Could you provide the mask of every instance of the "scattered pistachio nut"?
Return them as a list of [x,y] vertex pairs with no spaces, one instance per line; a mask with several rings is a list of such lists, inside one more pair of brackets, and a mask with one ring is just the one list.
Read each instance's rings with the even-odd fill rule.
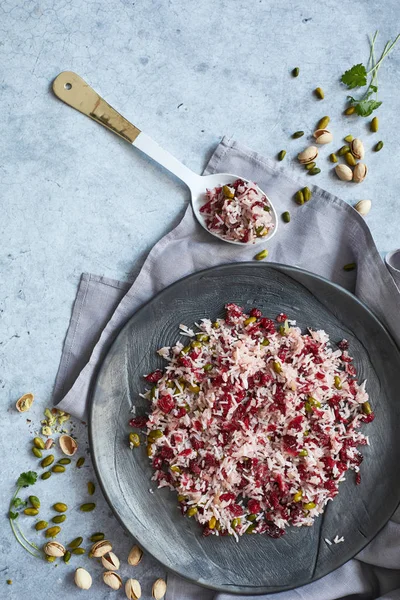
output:
[[34,399],[34,395],[32,393],[29,393],[25,394],[17,400],[16,405],[16,409],[20,412],[27,412],[31,407],[33,403]]
[[44,480],[45,480],[51,477],[52,474],[51,471],[47,471],[45,472],[41,475],[41,479]]
[[35,446],[32,447],[32,452],[36,458],[42,458],[42,451],[38,448]]
[[356,109],[355,108],[354,106],[351,106],[346,109],[345,108],[344,114],[347,116],[354,114]]
[[289,211],[284,211],[286,212],[282,213],[282,219],[285,223],[289,223],[290,221],[290,215]]
[[370,126],[370,130],[375,133],[377,132],[379,128],[379,124],[378,117],[375,116],[371,121]]
[[56,557],[52,556],[47,556],[46,554],[45,559],[46,561],[51,563],[56,561]]
[[45,443],[43,439],[39,437],[35,437],[33,440],[33,445],[37,448],[42,450],[45,449]]
[[356,203],[354,207],[357,212],[359,212],[360,215],[365,216],[370,212],[372,204],[370,200],[360,200],[360,201]]
[[152,587],[152,595],[154,599],[155,600],[162,600],[164,597],[166,593],[167,587],[166,582],[162,579],[160,578],[155,581]]
[[354,139],[352,135],[348,134],[350,135],[348,135],[344,137],[344,141],[348,143],[351,143],[353,140]]
[[52,541],[45,544],[44,549],[45,554],[49,556],[60,557],[64,556],[64,555],[66,551],[65,547],[60,543],[56,541]]
[[67,565],[69,562],[71,557],[71,553],[70,551],[66,551],[63,558],[63,560]]
[[104,568],[110,571],[114,571],[119,569],[120,565],[120,561],[116,555],[111,551],[101,557],[101,561]]
[[343,181],[351,181],[353,178],[353,173],[349,166],[342,164],[340,164],[335,167],[335,171],[339,179]]
[[281,161],[285,158],[286,154],[286,151],[285,150],[281,150],[278,154],[277,158],[278,158],[279,161]]
[[333,141],[333,136],[329,130],[325,129],[317,129],[314,133],[313,135],[317,143],[322,145],[323,144],[327,144]]
[[28,499],[33,508],[39,509],[40,507],[40,501],[37,496],[30,495]]
[[84,512],[90,512],[94,510],[96,506],[96,504],[94,503],[85,503],[80,506],[80,510]]
[[71,463],[71,459],[69,458],[62,458],[57,461],[57,463],[63,465],[67,465]]
[[306,170],[310,170],[314,168],[316,166],[316,162],[314,161],[311,162],[304,165],[304,166]]
[[324,92],[321,87],[317,87],[314,91],[314,92],[318,99],[322,100],[323,98],[324,100]]
[[138,600],[141,596],[141,587],[139,581],[131,578],[126,581],[125,585],[125,589],[126,597],[130,600]]
[[254,259],[259,261],[262,260],[263,260],[268,257],[268,251],[269,250],[265,249],[261,251],[254,256]]
[[307,186],[301,189],[303,195],[304,201],[305,202],[307,202],[311,199],[312,193],[311,191]]
[[108,553],[112,551],[112,544],[107,540],[103,540],[98,542],[92,545],[91,552],[94,558],[99,558]]
[[44,436],[48,437],[52,435],[52,428],[46,425],[42,427],[41,431]]
[[374,150],[374,151],[378,152],[379,151],[383,148],[383,141],[380,141],[375,145]]
[[140,547],[136,545],[134,546],[133,546],[128,556],[127,563],[132,566],[137,566],[140,562],[142,560],[143,552]]
[[80,567],[75,571],[74,580],[75,584],[81,589],[85,589],[86,590],[90,588],[92,584],[92,578],[88,571],[81,567]]
[[78,448],[78,446],[76,440],[70,436],[66,434],[64,434],[60,436],[59,440],[59,444],[62,451],[62,452],[68,456],[72,456],[77,452]]
[[78,555],[82,555],[86,552],[84,548],[80,547],[76,548],[75,548],[70,552],[73,554]]
[[93,534],[89,538],[92,543],[104,540],[105,536],[104,533],[100,532],[97,532]]
[[321,171],[322,170],[316,167],[313,167],[313,168],[309,170],[309,175],[316,175],[320,173]]
[[57,464],[52,467],[51,471],[55,473],[61,473],[65,472],[66,468],[62,465]]
[[315,146],[310,146],[298,154],[298,160],[301,164],[305,164],[309,163],[313,161],[317,158],[318,154],[318,148]]
[[323,116],[319,121],[317,125],[317,130],[324,129],[327,127],[330,121],[330,117],[328,116]]
[[335,153],[331,153],[329,157],[330,161],[333,163],[337,163],[338,161],[338,159]]
[[51,465],[54,461],[54,455],[51,454],[47,456],[41,461],[41,465],[44,469],[45,468]]
[[36,522],[35,529],[38,531],[45,529],[48,527],[48,522],[43,520]]
[[120,576],[116,573],[113,571],[107,571],[103,573],[103,579],[104,583],[114,590],[119,590],[122,586],[122,580]]
[[[349,263],[343,266],[343,270],[348,272],[351,271],[355,270],[357,266],[356,263]],[[339,382],[340,386],[341,385],[340,380],[340,378],[338,378]],[[336,381],[335,383],[335,387],[337,387],[336,385]],[[339,387],[338,389],[340,389]]]
[[294,77],[298,77],[299,73],[299,67],[295,67],[292,71],[292,76]]
[[77,461],[78,462],[76,464],[77,468],[81,468],[85,462],[85,458],[84,457],[80,457]]
[[344,158],[346,162],[349,166],[353,167],[357,164],[356,159],[351,152],[349,152],[344,155]]
[[364,157],[365,152],[364,147],[364,146],[361,140],[357,138],[356,138],[354,139],[353,139],[350,145],[350,150],[352,155],[358,160],[362,160]]
[[77,537],[68,544],[68,547],[72,549],[78,548],[81,544],[83,540],[83,537]]
[[57,512],[61,513],[67,511],[68,507],[65,503],[58,502],[53,505],[53,509]]
[[53,526],[46,530],[45,535],[46,538],[53,538],[57,536],[60,532],[61,531],[61,527],[57,526]]
[[295,194],[294,199],[295,197],[295,202],[299,205],[303,205],[305,201],[303,192],[302,190],[298,190]]
[[346,153],[350,152],[350,147],[347,145],[345,145],[341,147],[337,152],[338,155],[341,156],[345,155]]
[[92,496],[95,492],[95,484],[93,482],[89,481],[87,485],[88,493]]
[[304,135],[304,131],[297,131],[293,133],[292,136],[293,139],[297,139],[303,136]]
[[28,516],[36,516],[39,512],[40,511],[36,508],[33,508],[29,507],[24,509],[23,513]]
[[65,521],[67,517],[65,514],[59,514],[61,515],[57,515],[51,519],[52,522],[58,524],[59,524]]
[[362,163],[358,163],[354,168],[353,173],[353,181],[356,183],[361,183],[365,179],[368,170],[366,165]]

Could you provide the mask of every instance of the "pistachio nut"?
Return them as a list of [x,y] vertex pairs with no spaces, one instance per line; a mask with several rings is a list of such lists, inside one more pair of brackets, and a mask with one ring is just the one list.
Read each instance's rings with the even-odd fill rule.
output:
[[90,512],[94,510],[96,506],[96,504],[94,503],[85,503],[80,506],[80,510],[84,512]]
[[77,461],[76,466],[79,468],[81,468],[83,465],[85,461],[85,458],[84,457],[80,457]]
[[59,514],[61,515],[57,515],[51,519],[52,522],[57,524],[62,523],[67,519],[65,518],[67,518],[65,514]]
[[45,468],[51,465],[54,461],[54,455],[51,454],[47,456],[41,461],[41,464],[42,468]]
[[81,567],[80,567],[75,571],[74,580],[76,585],[81,589],[85,589],[85,590],[90,588],[92,584],[92,578],[88,571]]
[[167,588],[166,583],[163,579],[160,578],[155,581],[152,587],[152,595],[154,599],[155,600],[162,600],[164,597],[166,593]]
[[93,495],[95,491],[95,484],[93,482],[89,481],[87,485],[89,495]]
[[83,538],[81,537],[77,537],[68,544],[68,547],[72,549],[74,549],[80,546],[83,540]]
[[44,549],[45,554],[49,556],[60,557],[64,556],[64,555],[66,551],[65,547],[60,543],[56,541],[52,541],[45,544]]
[[104,568],[110,571],[114,571],[119,569],[120,565],[120,562],[117,556],[111,551],[101,557],[101,561]]
[[104,540],[105,536],[104,533],[100,532],[96,532],[89,538],[92,543]]
[[313,176],[314,175],[316,175],[320,173],[322,171],[319,168],[315,167],[311,169],[310,169],[308,173]]
[[377,132],[379,128],[379,121],[377,117],[375,116],[372,120],[370,124],[370,128],[371,132]]
[[315,161],[311,161],[313,162],[308,163],[305,165],[304,165],[306,170],[310,170],[314,168],[316,166],[316,162]]
[[324,99],[324,92],[321,87],[317,87],[314,91],[317,98],[321,100]]
[[356,110],[355,106],[351,106],[346,109],[345,108],[344,114],[347,116],[354,114]]
[[53,538],[57,536],[60,532],[61,531],[61,527],[57,526],[53,526],[46,530],[45,535],[46,538]]
[[368,170],[366,165],[362,163],[358,163],[354,168],[353,175],[353,180],[355,183],[359,183],[363,181],[365,179]]
[[344,141],[347,143],[351,143],[353,141],[354,137],[350,134],[344,137]]
[[357,212],[359,212],[360,215],[365,216],[369,213],[372,204],[370,200],[360,200],[362,201],[357,202],[355,206],[354,207]]
[[32,452],[36,458],[42,458],[42,451],[38,448],[35,446],[32,447]]
[[41,479],[45,480],[51,477],[52,474],[51,471],[46,471],[48,472],[45,472],[41,475]]
[[39,509],[40,507],[40,501],[37,496],[30,495],[28,499],[33,508]]
[[48,436],[52,435],[52,430],[50,426],[44,425],[41,430],[43,436],[50,437]]
[[325,129],[317,129],[314,133],[313,135],[316,141],[316,143],[321,144],[326,144],[332,142],[333,138],[333,136],[329,130]]
[[378,152],[379,151],[383,148],[383,141],[379,141],[374,147],[374,151]]
[[337,163],[338,161],[337,157],[335,153],[331,153],[329,157],[330,161],[333,163]]
[[309,163],[313,161],[317,158],[318,154],[318,150],[316,146],[310,146],[298,154],[298,159],[301,164],[305,164]]
[[338,156],[342,156],[349,152],[350,152],[350,147],[347,145],[343,145],[337,152]]
[[297,76],[298,78],[299,72],[299,67],[295,67],[292,71],[292,76],[296,78]]
[[45,449],[48,450],[54,445],[54,440],[50,438],[48,438],[45,443]]
[[107,571],[103,573],[103,579],[104,583],[114,590],[119,590],[122,586],[122,580],[120,576],[116,573],[113,571]]
[[356,159],[351,152],[349,152],[344,155],[344,158],[346,162],[349,166],[353,167],[357,164]]
[[133,546],[128,556],[128,557],[127,561],[129,565],[134,566],[138,565],[140,562],[142,558],[143,554],[143,552],[140,547],[136,545],[134,546]]
[[65,465],[69,465],[71,463],[71,459],[69,458],[62,458],[57,461],[58,464]]
[[330,121],[330,117],[329,116],[325,116],[321,118],[317,125],[317,130],[324,129],[327,127]]
[[55,473],[61,473],[65,472],[66,469],[65,468],[63,465],[56,464],[56,465],[52,467],[51,471]]
[[277,157],[279,161],[281,161],[285,158],[286,154],[286,151],[285,150],[281,150],[278,154]]
[[45,443],[43,439],[39,437],[35,437],[33,440],[33,445],[37,448],[42,450],[45,449]]
[[59,441],[60,449],[61,447],[62,452],[68,456],[72,456],[73,455],[77,452],[78,448],[77,441],[70,436],[66,434],[64,434],[60,436]]
[[338,177],[343,181],[351,181],[353,178],[353,173],[349,166],[342,164],[340,164],[335,167],[335,171]]
[[34,395],[32,393],[29,393],[25,394],[17,400],[16,405],[16,409],[20,412],[27,412],[31,407],[33,403],[34,399]]
[[59,502],[58,502],[53,505],[53,509],[57,512],[61,512],[60,513],[67,511],[68,507],[66,504]]
[[97,542],[92,546],[91,551],[93,557],[98,558],[112,551],[112,547],[111,543],[107,540],[104,540]]
[[48,522],[43,520],[36,522],[35,528],[37,531],[45,529],[48,527]]
[[40,511],[36,508],[30,507],[24,509],[23,513],[28,516],[36,516],[39,512]]
[[66,551],[63,558],[64,563],[68,564],[71,558],[71,553],[70,551]]
[[71,553],[75,555],[80,555],[85,554],[86,550],[84,548],[80,547],[76,548],[75,547],[72,551],[71,549]]
[[141,587],[139,581],[131,578],[126,581],[125,588],[126,597],[130,600],[138,600],[141,596]]
[[361,140],[357,138],[355,138],[355,139],[351,141],[350,148],[350,150],[353,156],[358,160],[362,160],[364,157],[365,152],[364,150],[364,146]]

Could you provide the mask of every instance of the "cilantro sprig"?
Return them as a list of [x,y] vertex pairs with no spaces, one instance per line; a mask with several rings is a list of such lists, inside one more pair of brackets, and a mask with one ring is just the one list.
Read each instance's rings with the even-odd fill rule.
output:
[[[342,75],[341,80],[347,87],[350,90],[367,86],[366,90],[359,99],[352,96],[348,96],[348,101],[350,105],[355,107],[356,113],[361,116],[366,117],[372,114],[372,112],[381,106],[382,102],[377,99],[378,90],[377,77],[378,71],[383,61],[394,48],[400,37],[400,33],[393,42],[389,41],[387,42],[381,55],[378,61],[375,60],[375,42],[379,31],[376,31],[370,43],[370,54],[366,68],[362,63],[354,65]],[[376,94],[375,99],[370,97]]]
[[30,542],[25,536],[18,525],[17,521],[19,514],[17,511],[28,504],[17,496],[22,488],[28,487],[34,484],[37,479],[37,473],[33,471],[29,471],[27,472],[21,473],[16,483],[17,488],[10,502],[8,515],[11,528],[15,537],[20,545],[33,556],[39,558],[41,557],[39,547],[35,544]]

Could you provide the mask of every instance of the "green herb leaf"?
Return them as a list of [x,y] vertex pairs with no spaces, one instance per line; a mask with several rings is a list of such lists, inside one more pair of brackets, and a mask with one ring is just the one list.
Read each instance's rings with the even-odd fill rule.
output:
[[11,511],[9,511],[9,518],[12,520],[14,520],[18,518],[18,513]]
[[348,99],[351,105],[355,107],[357,114],[360,116],[366,117],[372,114],[372,112],[381,106],[382,102],[368,99],[370,95],[369,93],[365,99],[358,100],[354,98],[349,96]]
[[34,484],[36,482],[37,478],[37,473],[32,471],[28,471],[28,472],[21,473],[17,481],[17,486],[20,487],[27,487]]
[[17,497],[12,502],[13,507],[18,508],[22,507],[27,505],[27,502],[22,500],[21,498]]
[[360,64],[355,65],[350,69],[348,70],[342,75],[341,80],[349,89],[353,89],[353,88],[365,86],[367,82],[367,73],[366,69],[364,65],[360,63]]

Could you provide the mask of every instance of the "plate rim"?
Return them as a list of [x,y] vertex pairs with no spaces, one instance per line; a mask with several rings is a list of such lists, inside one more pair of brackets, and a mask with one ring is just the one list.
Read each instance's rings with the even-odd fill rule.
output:
[[193,584],[213,591],[235,595],[254,596],[268,595],[289,591],[309,585],[336,571],[352,559],[375,539],[387,524],[400,505],[400,497],[394,510],[378,529],[374,536],[365,542],[350,559],[346,560],[333,570],[318,576],[311,581],[295,586],[284,587],[280,590],[266,591],[259,586],[255,586],[251,591],[244,591],[236,586],[226,586],[208,585],[167,566],[154,556],[151,551],[134,536],[114,507],[102,481],[100,470],[94,451],[93,434],[93,426],[94,394],[101,371],[106,360],[121,334],[129,324],[132,318],[136,317],[152,302],[171,287],[202,274],[208,274],[218,270],[226,270],[233,267],[249,267],[259,270],[275,269],[289,276],[291,272],[301,273],[328,284],[347,296],[369,314],[370,316],[389,338],[396,350],[398,360],[400,364],[400,349],[388,329],[368,306],[354,294],[340,285],[320,275],[298,267],[275,262],[263,263],[258,263],[251,261],[239,261],[231,263],[225,263],[192,272],[164,287],[139,307],[119,329],[112,341],[108,346],[96,367],[91,381],[88,393],[88,436],[91,458],[95,473],[103,495],[118,522],[134,541],[138,543],[142,549],[161,565],[167,571]]

